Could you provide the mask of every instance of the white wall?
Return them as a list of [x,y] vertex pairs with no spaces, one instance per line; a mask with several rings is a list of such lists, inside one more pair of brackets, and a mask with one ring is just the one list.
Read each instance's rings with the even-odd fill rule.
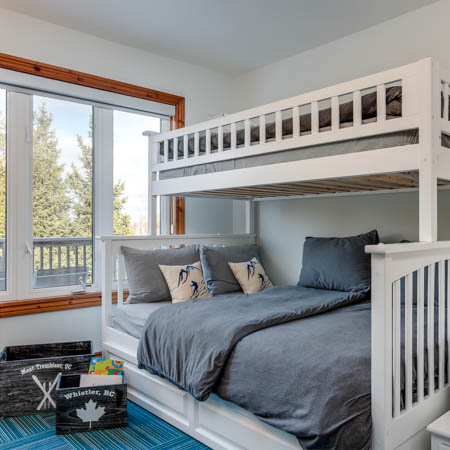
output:
[[[40,61],[176,94],[186,96],[186,122],[189,124],[208,119],[208,113],[227,111],[231,108],[229,95],[231,83],[231,79],[225,75],[200,67],[149,53],[65,28],[0,8],[0,52]],[[96,351],[100,349],[100,307],[90,308],[0,319],[0,348],[5,345],[34,342],[49,342],[57,340],[93,339]],[[225,204],[216,204],[209,202],[207,206],[210,215],[215,216],[213,210],[216,206],[223,232],[232,232],[232,201]],[[204,232],[216,227],[214,223],[208,225],[208,221],[190,223],[190,218],[200,219],[201,215],[188,214],[187,227],[191,232]],[[198,212],[206,210],[201,200],[190,200],[189,207]]]
[[[450,15],[450,1],[444,0],[331,43],[294,56],[239,76],[234,81],[234,110],[244,109],[398,66],[429,56],[437,58],[443,66],[450,68],[450,54],[448,47],[450,40],[450,29],[448,22]],[[297,283],[301,263],[301,250],[305,236],[310,235],[322,236],[351,235],[377,228],[382,238],[388,241],[405,239],[418,240],[418,224],[417,193],[333,198],[278,201],[266,201],[258,204],[256,222],[265,263],[270,274],[277,283]],[[439,239],[450,239],[450,191],[439,193]]]
[[[258,239],[262,249],[262,257],[268,273],[276,284],[297,284],[301,267],[303,242],[306,236],[339,237],[360,234],[377,228],[381,241],[386,243],[399,242],[404,239],[414,241],[418,241],[418,192],[409,193],[357,195],[346,197],[313,198],[297,200],[267,201],[257,203],[256,218]],[[439,240],[450,240],[450,191],[439,191],[438,197],[439,219]]]
[[186,198],[186,234],[222,234],[233,233],[234,226],[233,219],[233,200],[225,199],[204,199]]
[[412,62],[424,57],[436,57],[442,64],[450,69],[450,54],[448,47],[450,40],[450,28],[448,23],[450,15],[450,1],[442,0],[430,5],[320,47],[304,52],[278,62],[244,74],[234,79],[234,103],[233,112],[302,93]]
[[0,52],[36,60],[150,88],[168,92],[186,97],[186,123],[190,124],[208,119],[208,114],[228,110],[230,106],[229,99],[230,78],[225,75],[197,66],[164,57],[105,40],[4,9],[0,9]]

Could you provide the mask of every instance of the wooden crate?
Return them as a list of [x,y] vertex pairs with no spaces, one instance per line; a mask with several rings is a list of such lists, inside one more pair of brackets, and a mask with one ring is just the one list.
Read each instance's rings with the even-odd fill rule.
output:
[[63,434],[90,431],[90,430],[123,427],[127,426],[127,384],[106,385],[91,387],[79,387],[80,381],[80,375],[62,375],[59,380],[56,389],[56,434]]
[[0,417],[28,415],[54,411],[56,406],[54,391],[60,374],[71,373],[88,373],[90,360],[93,355],[92,341],[79,341],[75,342],[29,345],[13,346],[5,347],[0,355]]

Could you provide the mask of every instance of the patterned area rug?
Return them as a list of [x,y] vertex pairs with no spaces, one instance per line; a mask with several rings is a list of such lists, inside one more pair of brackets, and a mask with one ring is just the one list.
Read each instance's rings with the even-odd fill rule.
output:
[[55,415],[51,413],[32,416],[14,417],[0,420],[0,449],[4,450],[15,449],[51,450],[58,449],[71,450],[75,449],[80,450],[88,449],[103,450],[129,449],[136,450],[146,449],[157,450],[201,450],[209,448],[194,439],[131,402],[128,402],[128,427],[66,435],[56,436],[54,427]]

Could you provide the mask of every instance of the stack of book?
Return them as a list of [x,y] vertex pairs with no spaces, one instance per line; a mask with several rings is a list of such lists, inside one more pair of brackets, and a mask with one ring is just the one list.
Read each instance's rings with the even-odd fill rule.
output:
[[108,385],[123,384],[123,369],[124,363],[121,361],[93,357],[95,358],[91,358],[90,366],[88,374],[81,375],[80,382],[80,387],[87,387]]

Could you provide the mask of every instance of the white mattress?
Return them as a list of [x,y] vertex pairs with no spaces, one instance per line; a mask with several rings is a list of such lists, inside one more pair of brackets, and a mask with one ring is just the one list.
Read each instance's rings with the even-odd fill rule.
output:
[[[125,304],[121,307],[117,307],[113,309],[112,327],[128,334],[136,338],[140,339],[144,326],[150,314],[151,314],[160,308],[168,305],[172,305],[172,302],[167,302],[144,303],[136,304]],[[231,294],[220,294],[217,296],[212,297],[214,298],[229,295],[239,296],[244,294],[241,292],[236,292]]]
[[125,304],[121,307],[115,308],[113,312],[112,327],[127,333],[136,338],[140,338],[144,326],[150,314],[151,314],[160,308],[172,304],[171,302],[158,302],[154,303],[130,304]]

